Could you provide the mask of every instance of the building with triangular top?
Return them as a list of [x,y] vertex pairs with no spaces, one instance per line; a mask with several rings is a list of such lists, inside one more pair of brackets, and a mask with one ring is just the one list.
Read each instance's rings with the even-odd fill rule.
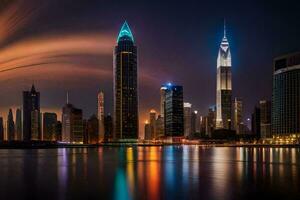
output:
[[219,129],[229,129],[231,128],[232,114],[232,84],[231,61],[231,54],[228,40],[226,34],[226,27],[224,22],[224,35],[220,45],[218,54],[217,63],[217,77],[216,100],[216,128]]
[[137,48],[134,41],[133,35],[127,22],[125,21],[121,28],[121,29],[117,38],[117,44],[114,51],[114,64],[113,68],[114,78],[114,87],[113,85],[114,93],[114,138],[118,140],[138,139],[138,122],[139,124],[138,115],[138,90],[137,57]]

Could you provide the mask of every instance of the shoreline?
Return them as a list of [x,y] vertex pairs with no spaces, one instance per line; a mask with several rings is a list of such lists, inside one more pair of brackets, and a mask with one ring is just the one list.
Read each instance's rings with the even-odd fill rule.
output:
[[133,143],[113,143],[91,144],[60,144],[36,143],[21,143],[17,144],[0,144],[0,149],[52,149],[57,148],[55,149],[62,148],[89,148],[110,147],[116,148],[123,147],[154,147],[175,146],[189,146],[210,147],[229,147],[234,148],[238,147],[251,148],[300,148],[300,144],[232,144],[234,143],[228,144],[205,144],[207,143],[199,144],[174,143],[153,144]]

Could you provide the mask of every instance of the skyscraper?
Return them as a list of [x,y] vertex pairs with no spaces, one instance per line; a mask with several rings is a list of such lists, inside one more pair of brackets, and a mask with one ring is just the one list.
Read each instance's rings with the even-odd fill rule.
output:
[[191,128],[192,134],[199,133],[200,133],[200,115],[199,115],[197,110],[195,110],[192,112],[191,121]]
[[151,134],[150,135],[151,139],[155,139],[157,137],[156,132],[156,111],[153,109],[151,109],[149,115],[150,126],[150,130]]
[[[30,141],[30,140],[39,138],[41,130],[40,127],[40,93],[36,91],[34,85],[32,85],[31,91],[24,91],[23,94],[23,140],[26,141]],[[32,130],[34,130],[34,139],[32,136]],[[32,124],[33,121],[36,124]]]
[[63,107],[62,116],[62,140],[63,142],[74,143],[83,143],[83,127],[82,110],[80,109],[75,108],[72,104],[68,103]]
[[57,117],[56,113],[49,113],[47,112],[43,114],[43,140],[48,141],[55,141],[57,140],[56,135],[56,133]]
[[103,141],[105,136],[105,132],[104,115],[104,94],[103,92],[99,92],[98,95],[98,133],[99,131],[98,135],[99,135],[98,139],[99,141]]
[[273,73],[272,108],[272,134],[279,136],[287,136],[293,134],[300,136],[300,72],[300,52],[282,56],[274,59],[273,68]]
[[191,104],[187,102],[185,102],[184,105],[184,136],[187,137],[191,137],[192,133],[192,126],[191,128],[192,124],[192,104]]
[[164,118],[160,116],[162,115],[158,115],[157,119],[156,120],[156,137],[159,138],[163,137],[164,135],[164,131],[165,133],[164,128]]
[[[167,87],[164,85],[162,85],[160,89],[160,119],[159,117],[157,124],[158,122],[158,129],[156,129],[160,132],[158,133],[159,137],[163,137],[165,134],[165,105],[166,95]],[[161,122],[163,123],[160,123]]]
[[16,113],[16,121],[15,126],[16,136],[16,140],[22,140],[22,113],[20,108],[17,108]]
[[117,39],[117,45],[114,52],[114,121],[115,119],[114,128],[114,139],[138,139],[138,93],[137,70],[137,50],[132,33],[127,22],[124,22]]
[[151,128],[148,120],[145,121],[144,130],[144,139],[147,140],[151,140],[152,139],[151,134]]
[[4,128],[3,119],[4,118],[0,117],[0,142],[4,141]]
[[208,115],[206,121],[207,119],[206,131],[206,135],[210,137],[212,137],[212,134],[215,129],[216,113],[216,106],[211,106],[208,111]]
[[260,106],[260,134],[262,138],[268,138],[272,137],[271,132],[271,102],[267,100],[262,100],[259,102]]
[[217,61],[217,84],[216,103],[216,107],[217,111],[216,115],[216,128],[219,129],[230,129],[231,123],[231,111],[232,97],[231,64],[231,55],[229,45],[229,43],[226,36],[226,31],[225,22],[224,24],[224,34],[219,50]]
[[12,109],[9,109],[9,111],[7,119],[7,135],[8,141],[11,141],[15,140],[15,127],[13,117]]
[[[94,115],[93,115],[88,119],[87,124],[87,132],[88,140],[88,144],[97,144],[99,141],[99,131],[98,129],[100,128],[99,124],[100,120]],[[103,133],[103,138],[100,140],[103,141],[104,139],[104,132]],[[103,126],[103,131],[104,131],[104,127]],[[103,119],[104,121],[104,117],[103,115]],[[103,120],[103,124],[104,126],[104,122]]]
[[160,89],[160,114],[162,118],[164,118],[165,108],[165,99],[167,87],[164,85],[162,85]]
[[170,137],[183,136],[184,134],[184,121],[183,100],[183,86],[173,85],[169,82],[166,86],[167,88],[165,96],[165,136],[172,136]]
[[241,134],[242,132],[242,125],[243,127],[242,120],[242,101],[241,99],[236,97],[234,100],[233,105],[233,110],[234,114],[233,119],[233,127],[237,134]]

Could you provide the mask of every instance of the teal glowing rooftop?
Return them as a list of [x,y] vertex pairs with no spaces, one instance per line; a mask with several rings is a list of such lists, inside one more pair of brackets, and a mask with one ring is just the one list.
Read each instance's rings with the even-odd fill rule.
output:
[[134,41],[133,35],[127,22],[125,20],[124,24],[123,24],[118,36],[117,41],[118,42],[119,42],[121,38],[129,38],[133,43]]

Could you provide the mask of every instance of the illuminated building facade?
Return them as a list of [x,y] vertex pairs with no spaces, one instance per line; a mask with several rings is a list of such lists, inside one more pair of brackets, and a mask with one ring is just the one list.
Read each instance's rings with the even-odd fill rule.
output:
[[[24,91],[23,94],[23,140],[26,141],[35,140],[39,139],[41,135],[40,116],[40,93],[36,91],[34,85],[32,85],[31,91]],[[34,123],[34,124],[31,123],[35,122]],[[34,131],[34,133],[31,132]]]
[[200,133],[200,115],[199,115],[197,110],[195,110],[192,112],[191,119],[191,128],[192,134],[199,133]]
[[271,132],[271,102],[266,100],[262,100],[259,102],[260,106],[260,134],[261,138],[270,138],[272,137]]
[[178,136],[184,136],[184,121],[183,100],[183,86],[173,85],[169,82],[166,86],[167,88],[165,96],[165,136],[177,137]]
[[156,112],[153,108],[152,111],[151,109],[149,115],[150,125],[151,135],[151,139],[155,139],[157,137],[156,132]]
[[231,119],[232,97],[232,86],[231,63],[231,55],[229,45],[229,43],[226,36],[226,29],[224,24],[224,36],[221,43],[219,50],[217,61],[217,82],[216,105],[216,128],[219,129],[230,129],[231,127]]
[[273,136],[285,136],[293,134],[294,135],[300,134],[300,52],[291,54],[275,58],[273,65],[273,79],[272,102],[272,132]]
[[184,136],[187,137],[191,137],[192,133],[192,120],[191,122],[192,118],[192,104],[191,104],[187,102],[185,102],[184,105]]
[[160,114],[162,118],[164,117],[165,109],[165,99],[167,87],[164,85],[162,87],[161,85],[160,92]]
[[105,136],[104,118],[105,113],[104,112],[104,94],[103,92],[99,92],[98,95],[98,131],[99,136],[98,140],[101,141],[103,141]]
[[242,100],[239,98],[235,98],[233,104],[233,115],[234,113],[233,120],[233,127],[236,132],[236,134],[241,134],[242,132],[242,125],[243,127],[242,120],[242,108],[243,110],[242,104]]
[[80,109],[75,108],[72,104],[68,103],[63,107],[62,116],[62,140],[63,142],[72,143],[83,143],[83,127],[82,110]]
[[157,138],[163,137],[164,135],[164,118],[162,117],[160,116],[162,115],[158,115],[157,119],[156,120],[156,134]]
[[122,27],[118,36],[117,41],[117,45],[114,52],[114,118],[114,138],[119,140],[126,139],[138,139],[138,93],[137,70],[137,50],[132,33],[126,21]]
[[148,120],[146,120],[144,127],[144,139],[147,140],[151,140],[152,139],[151,134],[151,128]]

